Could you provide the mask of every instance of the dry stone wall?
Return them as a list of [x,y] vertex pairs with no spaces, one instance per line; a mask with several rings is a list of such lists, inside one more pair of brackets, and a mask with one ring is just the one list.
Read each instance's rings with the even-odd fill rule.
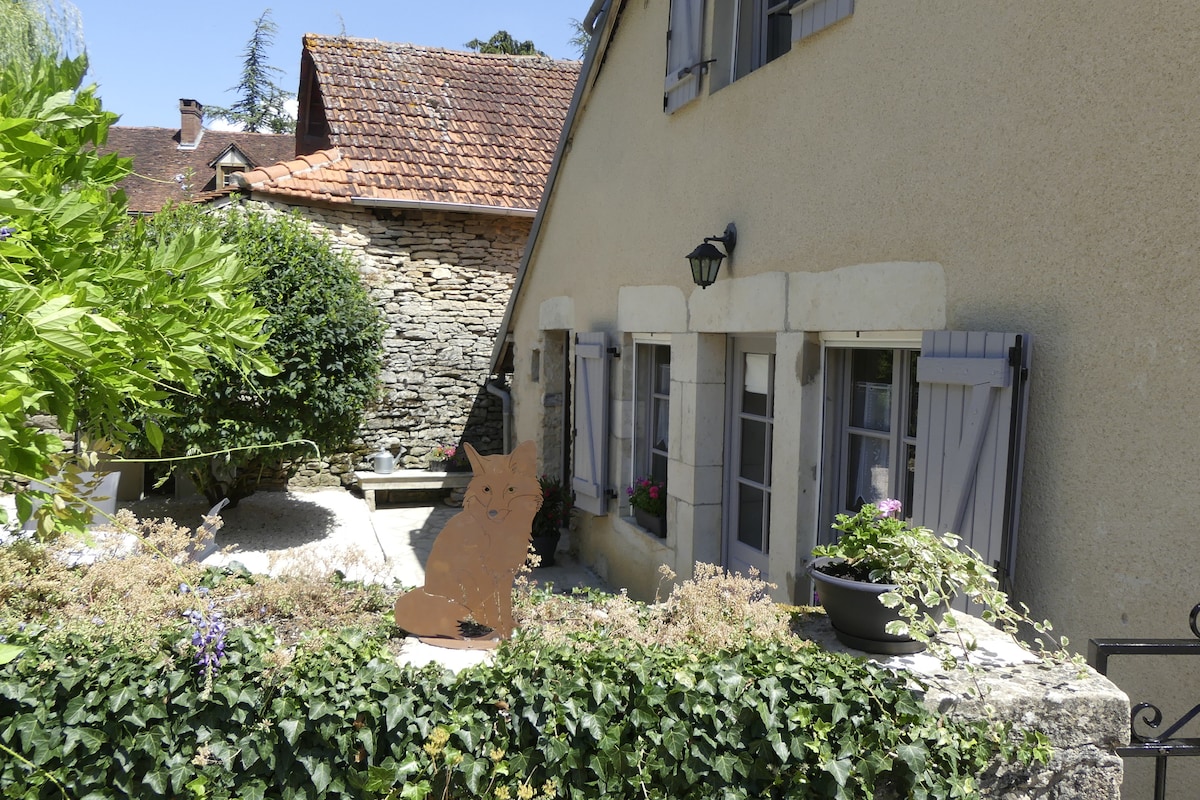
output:
[[[294,486],[351,484],[353,470],[370,468],[370,456],[382,447],[394,454],[398,467],[422,468],[434,446],[468,441],[483,453],[502,451],[503,421],[500,400],[486,391],[492,349],[531,226],[528,218],[402,209],[296,207],[314,230],[331,235],[336,248],[352,253],[369,293],[385,321],[380,398],[369,410],[351,453],[329,454],[304,464],[290,483]],[[276,210],[289,211],[294,207],[271,204]]]

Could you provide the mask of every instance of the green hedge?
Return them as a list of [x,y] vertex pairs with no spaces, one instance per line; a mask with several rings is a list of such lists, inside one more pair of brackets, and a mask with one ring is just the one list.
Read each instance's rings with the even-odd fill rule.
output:
[[267,632],[233,628],[225,636],[226,656],[210,686],[198,674],[185,630],[163,638],[160,654],[139,660],[96,637],[62,636],[33,625],[7,639],[24,650],[0,670],[0,796],[21,798],[192,797],[202,798],[485,797],[659,798],[870,797],[874,786],[887,786],[903,798],[972,796],[973,781],[999,750],[1005,759],[1031,752],[999,742],[984,723],[965,726],[928,713],[900,678],[871,664],[818,650],[763,643],[716,654],[607,642],[589,649],[566,645],[543,647],[530,635],[500,649],[495,664],[452,674],[395,665],[382,634],[348,631],[302,644],[293,656],[275,651]]

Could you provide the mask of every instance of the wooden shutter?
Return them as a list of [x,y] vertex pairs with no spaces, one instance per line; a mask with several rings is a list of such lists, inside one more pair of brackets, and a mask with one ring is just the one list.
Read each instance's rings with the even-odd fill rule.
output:
[[609,356],[607,350],[607,337],[604,332],[578,333],[575,340],[574,461],[572,484],[575,496],[575,506],[596,515],[605,515],[607,511]]
[[913,520],[938,532],[953,531],[997,569],[1002,586],[1008,587],[1015,566],[1031,342],[1028,334],[941,331],[925,332],[917,368],[919,389]]
[[702,50],[704,0],[671,0],[669,27],[667,35],[667,67],[664,92],[664,111],[670,113],[698,96],[703,65]]
[[793,11],[793,26],[792,41],[794,42],[810,36],[851,15],[854,9],[854,0],[812,0],[797,12]]

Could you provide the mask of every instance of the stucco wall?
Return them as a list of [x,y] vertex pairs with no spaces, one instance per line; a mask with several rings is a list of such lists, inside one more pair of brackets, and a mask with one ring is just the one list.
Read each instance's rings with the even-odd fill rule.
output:
[[500,400],[485,391],[491,350],[529,230],[529,219],[420,210],[344,209],[300,206],[297,210],[315,229],[331,236],[337,248],[351,252],[371,297],[385,321],[380,399],[369,408],[353,451],[304,464],[290,485],[301,486],[351,484],[353,469],[370,469],[369,456],[383,447],[397,456],[397,466],[423,468],[433,446],[468,441],[483,452],[501,452],[503,425]]
[[[662,318],[690,332],[854,329],[858,319],[887,331],[912,318],[909,295],[871,294],[833,307],[804,307],[805,286],[826,273],[845,276],[864,265],[935,264],[941,283],[925,327],[1031,332],[1034,348],[1016,592],[1081,647],[1091,635],[1179,636],[1195,582],[1191,511],[1200,429],[1193,421],[1192,383],[1200,358],[1195,308],[1200,298],[1195,272],[1200,130],[1195,124],[1197,17],[1190,2],[1168,1],[1132,8],[1126,2],[1062,3],[858,0],[853,15],[752,74],[669,115],[661,112],[668,0],[626,3],[617,33],[572,137],[516,313],[516,435],[528,438],[540,423],[538,406],[521,377],[544,301],[573,298],[573,329],[630,332],[619,321],[619,294],[654,285]],[[683,255],[733,220],[739,229],[738,248],[714,288],[692,287]],[[730,323],[733,306],[717,303],[723,282],[768,280],[787,274],[783,325],[775,303]],[[602,537],[609,523],[589,518],[580,535]],[[794,517],[806,514],[808,500],[796,491]]]

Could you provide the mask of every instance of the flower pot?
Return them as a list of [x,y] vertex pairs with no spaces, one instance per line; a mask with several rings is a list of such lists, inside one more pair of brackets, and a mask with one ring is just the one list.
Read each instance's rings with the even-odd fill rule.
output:
[[[906,636],[898,636],[885,632],[889,622],[901,620],[898,609],[887,608],[879,602],[879,596],[896,588],[893,584],[878,584],[854,580],[825,573],[822,568],[841,560],[823,557],[812,561],[807,569],[838,640],[847,646],[868,652],[889,655],[914,653],[925,649],[925,645]],[[943,607],[928,613],[939,621],[947,608]]]
[[561,531],[556,531],[552,533],[532,533],[531,538],[533,552],[540,557],[539,567],[555,566],[555,555],[561,536]]
[[634,516],[636,521],[639,526],[661,538],[665,538],[666,534],[666,520],[665,515],[659,516],[638,507],[634,507]]

